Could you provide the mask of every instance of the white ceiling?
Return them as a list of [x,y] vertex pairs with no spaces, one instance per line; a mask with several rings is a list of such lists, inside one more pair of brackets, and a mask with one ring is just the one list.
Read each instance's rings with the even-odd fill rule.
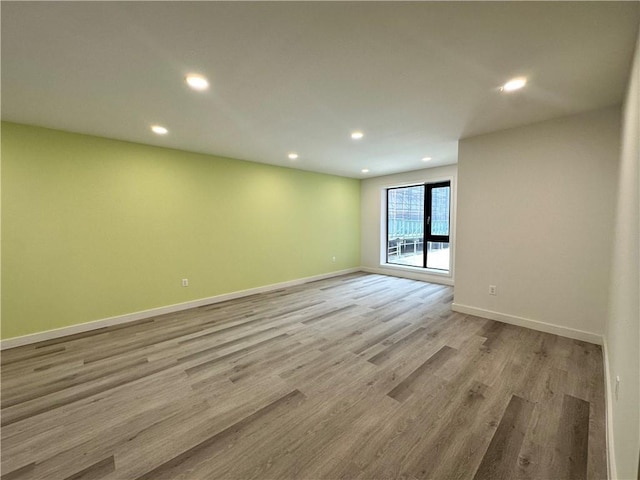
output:
[[[623,99],[640,14],[638,2],[431,2],[427,3],[381,2],[223,2],[2,2],[2,119],[167,147],[361,178],[361,168],[370,168],[368,177],[457,162],[458,139],[615,104]],[[208,92],[196,94],[182,82],[188,72],[204,73],[213,84]],[[510,94],[499,93],[498,87],[513,76],[528,76],[527,88]],[[171,130],[164,138],[152,134],[148,127],[156,122]],[[349,133],[359,128],[366,134],[362,141],[352,141]],[[301,158],[291,162],[286,154],[297,151]],[[426,155],[434,158],[428,164],[420,160]]]

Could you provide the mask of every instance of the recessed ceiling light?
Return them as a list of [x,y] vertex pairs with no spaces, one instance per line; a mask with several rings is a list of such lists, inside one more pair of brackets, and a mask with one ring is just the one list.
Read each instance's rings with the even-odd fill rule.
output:
[[360,171],[363,173],[368,173],[369,171],[369,169],[365,169],[367,168],[363,169]]
[[362,139],[364,135],[363,132],[359,131],[356,131],[351,133],[351,138],[354,139]]
[[525,77],[518,77],[520,78],[515,78],[510,80],[502,86],[501,90],[504,91],[509,92],[517,90],[522,88],[526,85],[527,81]]
[[296,153],[289,153],[288,156],[289,159],[294,160],[298,158],[298,154]]
[[188,74],[185,79],[185,80],[189,87],[195,90],[202,91],[208,89],[209,85],[208,80],[204,76],[197,74]]
[[431,157],[424,157],[423,156],[422,161],[426,162],[431,160],[433,158]]
[[152,125],[151,128],[151,130],[155,133],[159,135],[165,135],[168,133],[168,129],[162,126],[158,125]]

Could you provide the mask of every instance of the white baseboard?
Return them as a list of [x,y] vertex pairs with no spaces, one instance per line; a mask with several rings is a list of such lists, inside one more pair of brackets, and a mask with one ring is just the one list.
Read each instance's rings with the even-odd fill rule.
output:
[[614,480],[618,478],[614,451],[613,420],[613,397],[611,389],[611,377],[609,361],[607,337],[605,335],[603,343],[603,353],[605,384],[605,413],[606,435],[607,456],[608,478]]
[[147,318],[175,312],[210,304],[217,303],[242,297],[275,290],[356,272],[361,271],[361,267],[358,267],[302,278],[239,291],[214,296],[190,301],[121,315],[69,326],[36,333],[23,336],[0,340],[0,350],[3,350],[88,331],[110,326],[127,323]]
[[411,279],[432,283],[442,284],[452,286],[454,285],[452,278],[448,276],[442,275],[443,276],[431,274],[424,272],[415,272],[399,268],[389,267],[382,268],[368,267],[361,267],[360,270],[364,272]]
[[603,336],[598,334],[547,323],[535,320],[501,313],[460,304],[452,303],[452,310],[462,313],[499,321],[505,323],[511,324],[535,330],[558,335],[599,345],[603,345]]

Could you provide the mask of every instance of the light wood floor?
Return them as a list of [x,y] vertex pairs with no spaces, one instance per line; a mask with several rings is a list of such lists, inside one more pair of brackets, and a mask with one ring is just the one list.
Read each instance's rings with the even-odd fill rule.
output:
[[606,479],[602,353],[599,346],[451,312],[452,288],[397,278],[359,273],[217,304],[2,352],[2,479],[385,479],[389,478],[476,479]]

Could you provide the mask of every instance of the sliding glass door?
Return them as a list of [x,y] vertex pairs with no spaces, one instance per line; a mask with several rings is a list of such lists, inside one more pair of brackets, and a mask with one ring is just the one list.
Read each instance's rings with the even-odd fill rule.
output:
[[427,246],[425,258],[425,268],[449,271],[450,265],[449,233],[450,227],[450,182],[442,182],[435,184],[429,184],[426,189],[427,221],[428,228],[426,238]]
[[387,226],[386,259],[387,263],[392,264],[418,267],[448,271],[450,263],[449,245],[450,215],[450,181],[431,184],[426,184],[392,188],[387,189]]

